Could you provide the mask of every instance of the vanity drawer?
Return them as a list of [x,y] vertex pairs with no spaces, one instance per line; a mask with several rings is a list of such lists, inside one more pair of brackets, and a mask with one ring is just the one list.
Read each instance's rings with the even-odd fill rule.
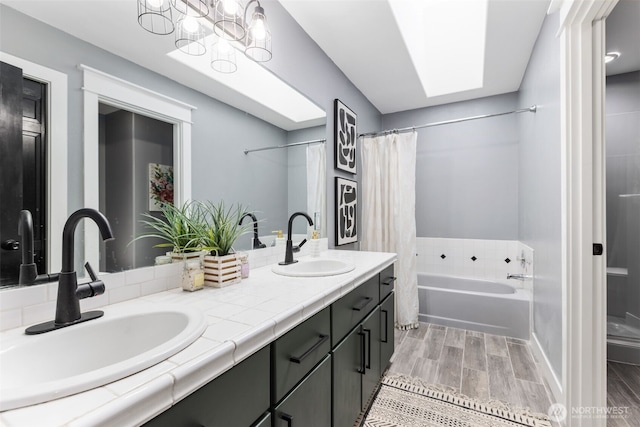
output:
[[330,309],[327,307],[290,331],[275,341],[272,345],[273,392],[272,396],[273,404],[278,402],[315,366],[322,360],[331,349],[330,336]]
[[332,347],[339,343],[346,334],[352,329],[370,312],[379,304],[379,274],[376,275],[331,305],[331,331]]
[[394,274],[394,264],[392,264],[380,272],[379,301],[382,302],[394,289],[396,278]]

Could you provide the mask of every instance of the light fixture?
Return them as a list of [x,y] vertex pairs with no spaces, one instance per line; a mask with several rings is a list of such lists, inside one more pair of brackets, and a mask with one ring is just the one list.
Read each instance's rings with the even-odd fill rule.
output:
[[264,10],[259,4],[255,9],[247,33],[245,53],[249,58],[257,62],[265,62],[270,60],[272,56],[271,43],[271,33],[268,26]]
[[607,52],[605,55],[605,62],[606,64],[611,62],[617,59],[621,56],[620,52]]
[[183,52],[188,54],[197,56],[205,54],[206,50],[204,39],[205,37],[205,30],[203,25],[193,16],[183,15],[178,20],[176,24],[176,39],[175,43],[177,48]]
[[233,73],[237,70],[236,57],[236,49],[231,45],[227,39],[220,37],[212,45],[212,52],[211,67],[216,71],[223,73]]
[[138,21],[140,26],[151,33],[159,35],[164,35],[171,34],[174,30],[174,25],[172,19],[172,10],[167,0],[138,0]]
[[[211,45],[213,50],[211,63],[212,69],[225,73],[231,73],[237,70],[235,50],[242,48],[247,57],[256,62],[266,62],[272,58],[272,47],[271,34],[263,8],[258,0],[249,0],[244,7],[240,0],[138,0],[138,22],[146,30],[155,34],[164,35],[169,34],[176,30],[176,45],[179,50],[191,55],[203,55],[206,51],[205,39],[207,28],[214,31],[217,40]],[[257,3],[249,21],[247,18],[248,9],[253,3]],[[176,24],[173,23],[172,10],[178,11]]]

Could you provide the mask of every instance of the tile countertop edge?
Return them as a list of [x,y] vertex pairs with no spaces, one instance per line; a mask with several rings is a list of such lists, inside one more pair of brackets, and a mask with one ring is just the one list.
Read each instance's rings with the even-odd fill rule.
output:
[[[78,411],[77,415],[69,425],[75,426],[111,424],[114,418],[118,419],[128,413],[132,416],[128,420],[137,423],[144,423],[174,405],[187,396],[230,369],[256,351],[272,342],[302,322],[331,304],[356,287],[362,284],[390,265],[396,262],[397,256],[393,253],[345,251],[332,250],[323,254],[334,255],[338,252],[360,259],[355,261],[357,268],[362,264],[363,271],[357,271],[357,276],[345,275],[344,280],[331,283],[335,278],[330,278],[326,289],[319,290],[302,303],[294,304],[260,325],[256,325],[219,345],[180,365],[168,372],[119,396],[111,401],[92,408],[85,408],[84,412]],[[383,257],[381,261],[366,262],[367,254]],[[271,265],[255,270],[270,271]],[[170,402],[165,398],[170,397]]]

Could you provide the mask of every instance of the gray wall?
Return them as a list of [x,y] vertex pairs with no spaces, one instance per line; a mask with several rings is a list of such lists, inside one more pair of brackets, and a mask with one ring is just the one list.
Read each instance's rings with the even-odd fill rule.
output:
[[561,229],[561,163],[560,94],[560,39],[555,36],[559,23],[557,13],[546,18],[541,29],[520,88],[519,105],[525,107],[535,104],[539,107],[536,114],[519,114],[520,145],[519,198],[519,239],[534,249],[533,329],[558,378],[562,376],[562,334]]
[[[440,126],[424,128],[418,130],[416,173],[416,218],[417,236],[454,238],[515,240],[518,236],[518,163],[519,157],[517,119],[515,114]],[[511,111],[517,108],[518,93],[508,94],[384,115],[382,124],[386,130],[466,117]]]
[[640,318],[640,220],[640,197],[619,197],[619,195],[640,194],[640,71],[607,77],[606,90],[606,166],[607,266],[628,268],[627,278],[609,276],[607,285],[608,291],[608,314],[624,318],[628,312]]

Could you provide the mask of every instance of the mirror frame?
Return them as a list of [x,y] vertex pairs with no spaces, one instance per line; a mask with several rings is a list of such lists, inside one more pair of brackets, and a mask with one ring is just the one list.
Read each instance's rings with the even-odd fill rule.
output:
[[[95,167],[99,162],[99,103],[107,104],[173,124],[174,139],[173,144],[174,189],[174,203],[181,205],[191,198],[191,114],[196,107],[81,64],[79,68],[83,71],[84,111],[84,132],[84,206],[99,209],[99,168]],[[99,265],[99,256],[100,240],[97,225],[84,227],[84,240],[85,260],[95,265]]]
[[[48,271],[45,273],[55,273],[61,270],[61,263],[62,231],[68,215],[68,178],[67,174],[68,150],[67,144],[68,110],[68,90],[67,75],[54,70],[0,51],[0,61],[7,63],[22,69],[23,76],[39,82],[47,84],[47,165],[49,178],[47,182],[47,253],[46,257]],[[18,225],[16,221],[16,230]]]

